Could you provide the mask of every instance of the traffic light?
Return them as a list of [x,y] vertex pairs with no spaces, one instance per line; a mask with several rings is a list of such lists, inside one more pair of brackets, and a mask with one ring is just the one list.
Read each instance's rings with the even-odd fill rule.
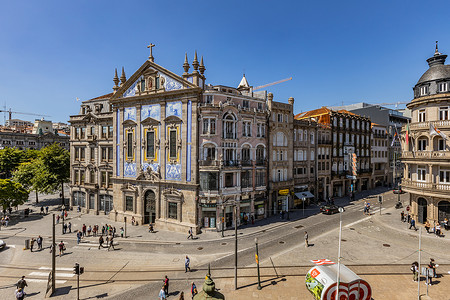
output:
[[79,275],[80,275],[84,273],[84,267],[79,267]]
[[74,274],[75,274],[79,275],[80,273],[80,267],[78,263],[77,262],[73,268],[73,270]]
[[380,195],[379,194],[378,199],[379,203],[382,203],[382,196]]

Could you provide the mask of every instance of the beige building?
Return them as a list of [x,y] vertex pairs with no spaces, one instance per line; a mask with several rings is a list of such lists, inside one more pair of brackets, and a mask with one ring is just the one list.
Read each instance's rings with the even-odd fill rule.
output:
[[112,110],[109,100],[112,94],[109,94],[82,102],[79,114],[70,117],[70,160],[71,164],[70,197],[70,206],[76,208],[79,206],[84,213],[101,214],[109,214],[113,209],[113,183],[112,179],[113,175],[113,119]]
[[402,145],[403,151],[402,158],[405,168],[402,183],[403,189],[410,193],[410,201],[412,215],[418,222],[423,223],[427,221],[436,222],[441,222],[450,217],[450,157],[448,136],[450,135],[450,65],[445,65],[446,56],[439,53],[436,46],[435,54],[427,60],[429,68],[421,77],[414,88],[414,98],[407,106],[412,112],[412,123],[402,128]]
[[390,172],[389,161],[389,142],[387,132],[387,127],[379,124],[372,123],[371,148],[371,158],[372,180],[371,187],[381,186],[385,186],[389,185],[392,181],[392,173]]

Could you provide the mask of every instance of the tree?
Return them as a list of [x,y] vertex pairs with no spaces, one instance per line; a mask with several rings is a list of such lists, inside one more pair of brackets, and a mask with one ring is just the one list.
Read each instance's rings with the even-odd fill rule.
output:
[[62,203],[64,206],[64,183],[69,182],[70,176],[70,156],[68,151],[61,147],[57,142],[40,150],[39,156],[36,162],[36,166],[38,175],[36,179],[44,192],[49,193],[57,191],[59,186],[61,186],[62,199]]
[[30,191],[30,190],[34,190],[36,194],[36,203],[38,203],[38,192],[43,192],[42,185],[40,180],[41,174],[39,174],[39,162],[36,160],[30,160],[32,161],[21,163],[15,172],[14,170],[13,177],[13,181],[20,183],[25,188]]
[[22,162],[24,158],[24,151],[13,148],[6,147],[6,148],[0,150],[0,177],[3,178],[9,178],[11,177],[13,172]]
[[0,204],[5,211],[8,207],[12,207],[20,205],[24,203],[28,200],[29,192],[19,183],[13,181],[9,179],[0,179]]

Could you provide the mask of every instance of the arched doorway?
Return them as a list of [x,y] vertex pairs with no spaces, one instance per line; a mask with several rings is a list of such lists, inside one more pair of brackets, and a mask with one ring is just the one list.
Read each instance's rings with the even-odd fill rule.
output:
[[440,201],[438,204],[438,221],[440,222],[444,221],[445,218],[449,219],[450,217],[450,202],[448,201]]
[[423,198],[419,198],[418,201],[418,222],[423,223],[425,223],[427,220],[427,200]]
[[155,192],[151,191],[153,190],[149,190],[145,193],[144,206],[144,223],[146,224],[150,223],[154,223],[156,219],[156,197]]

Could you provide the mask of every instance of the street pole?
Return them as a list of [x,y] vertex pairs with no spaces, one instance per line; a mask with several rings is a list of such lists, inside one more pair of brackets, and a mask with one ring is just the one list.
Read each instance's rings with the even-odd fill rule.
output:
[[52,228],[52,248],[51,246],[52,252],[52,292],[52,296],[55,292],[55,283],[56,265],[56,254],[55,243],[56,245],[55,238],[55,214],[52,214],[52,221],[53,219]]
[[343,208],[339,208],[340,221],[339,230],[338,256],[338,264],[337,281],[336,300],[339,300],[339,295],[340,277],[340,269],[341,251],[341,243],[342,225],[342,216]]
[[[421,260],[421,237],[422,227],[419,227],[419,251],[418,268],[418,298],[416,299],[420,300],[420,286],[421,272],[420,268]],[[428,273],[427,274],[428,276]]]
[[237,228],[237,204],[235,204],[234,209],[234,214],[235,232],[235,272],[234,276],[235,290],[237,290],[237,274],[238,254],[238,247]]
[[303,198],[302,201],[302,214],[304,217],[304,207],[306,199],[307,198]]
[[222,223],[221,221],[222,225],[221,223],[222,227],[221,234],[222,238],[224,237],[224,233],[225,221],[225,206],[223,203],[222,208],[222,221],[221,219]]
[[256,254],[257,271],[258,279],[258,284],[257,289],[260,290],[262,289],[260,279],[260,271],[259,262],[258,245],[258,239],[256,238],[255,237]]
[[65,216],[64,212],[65,211],[63,211],[61,219],[62,219],[62,234],[66,233],[64,231],[64,214]]
[[126,239],[127,237],[127,232],[126,227],[127,229],[126,225],[127,223],[126,220],[127,222],[127,217],[125,215],[124,220],[124,234]]

